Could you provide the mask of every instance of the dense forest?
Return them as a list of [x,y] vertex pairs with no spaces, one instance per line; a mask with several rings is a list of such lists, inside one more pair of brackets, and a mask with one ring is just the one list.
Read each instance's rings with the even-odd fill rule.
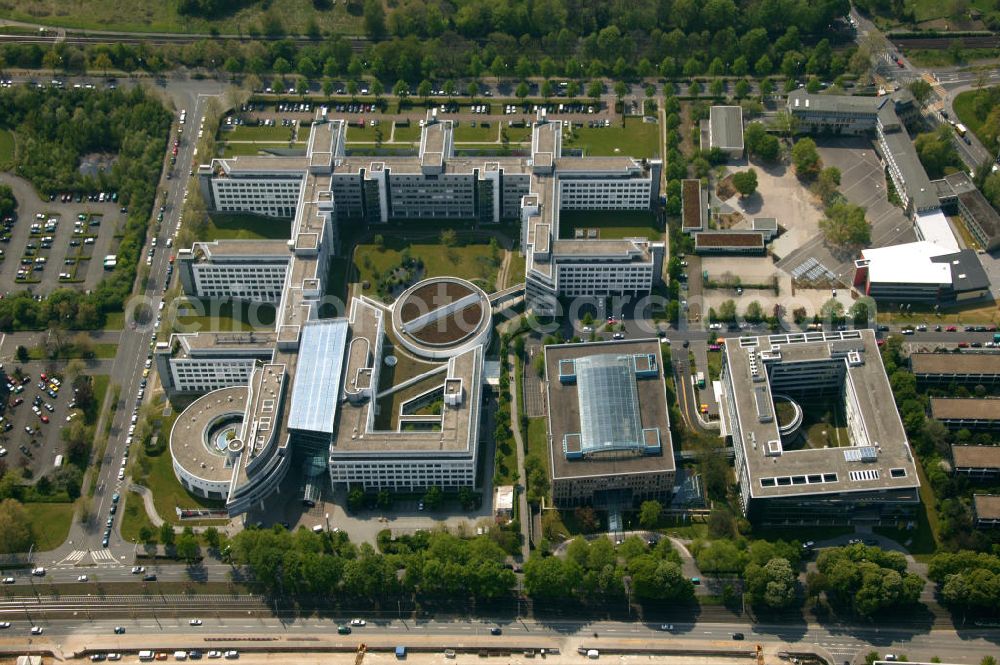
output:
[[[354,52],[347,38],[309,31],[315,41],[300,46],[290,40],[227,42],[208,40],[187,45],[167,46],[117,44],[88,46],[85,50],[67,44],[45,47],[34,44],[5,44],[2,50],[4,63],[20,67],[64,69],[69,72],[119,70],[159,72],[181,64],[256,76],[297,74],[307,78],[371,75],[386,82],[493,76],[526,78],[532,76],[602,77],[733,75],[814,75],[833,78],[848,66],[844,55],[834,53],[830,44],[854,39],[837,20],[848,13],[848,0],[761,0],[737,3],[732,0],[640,0],[633,2],[606,2],[594,0],[399,0],[386,7],[378,0],[354,1],[348,7],[362,13],[369,44],[363,53]],[[285,36],[280,19],[270,12],[266,24],[251,29],[248,36]]]
[[[39,302],[25,291],[0,300],[0,330],[43,328],[51,324],[74,328],[92,328],[101,325],[105,313],[120,310],[131,291],[154,200],[171,117],[157,99],[139,87],[102,92],[87,90],[62,91],[18,86],[0,93],[0,115],[6,127],[15,131],[18,141],[15,172],[31,181],[40,192],[114,190],[119,192],[121,203],[129,208],[117,267],[91,294],[83,295],[74,290],[60,289]],[[95,176],[85,175],[79,170],[80,158],[92,153],[111,153],[116,157],[110,170]]]

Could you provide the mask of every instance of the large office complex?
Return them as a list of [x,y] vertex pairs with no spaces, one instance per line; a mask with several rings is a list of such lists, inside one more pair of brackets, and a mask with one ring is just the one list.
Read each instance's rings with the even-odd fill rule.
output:
[[879,97],[810,94],[803,90],[795,90],[788,95],[787,109],[797,121],[799,130],[806,133],[845,135],[873,135],[890,180],[912,222],[918,241],[889,247],[866,249],[856,263],[855,288],[877,300],[892,302],[952,302],[979,299],[989,295],[988,279],[974,253],[962,252],[944,211],[958,208],[974,234],[984,246],[991,246],[997,233],[995,222],[968,187],[960,187],[961,195],[948,180],[930,181],[903,123],[918,112],[911,94],[907,90]]
[[[868,330],[804,333],[731,339],[725,346],[723,358],[721,419],[722,435],[732,437],[741,504],[747,517],[757,522],[774,524],[843,523],[882,523],[911,515],[919,500],[919,484],[914,459],[894,402],[873,332]],[[836,438],[816,437],[803,423],[813,422],[816,409],[831,412]]]
[[[559,232],[559,210],[652,210],[659,198],[661,162],[623,157],[563,157],[561,149],[561,123],[548,121],[541,113],[533,128],[531,157],[462,158],[454,155],[452,122],[429,113],[416,156],[347,156],[345,122],[325,119],[325,109],[313,125],[305,155],[221,158],[199,167],[201,190],[211,209],[293,218],[289,241],[223,241],[200,243],[178,253],[180,280],[187,294],[205,298],[229,297],[278,307],[274,331],[263,333],[184,333],[156,345],[156,365],[168,394],[201,395],[179,417],[170,436],[176,474],[187,489],[202,496],[226,499],[229,512],[239,515],[278,487],[296,452],[307,476],[304,500],[315,498],[320,468],[335,486],[414,491],[434,486],[450,489],[476,486],[484,355],[492,330],[492,302],[482,290],[467,281],[445,277],[423,281],[406,290],[391,306],[364,299],[354,300],[343,318],[319,319],[319,302],[325,292],[328,258],[338,250],[338,228],[341,223],[381,224],[392,220],[475,219],[484,224],[520,219],[527,262],[525,294],[537,313],[555,313],[558,296],[599,296],[648,291],[660,279],[665,245],[658,239],[562,238]],[[423,373],[395,384],[384,368],[396,365],[396,349],[426,364]]]
[[638,499],[669,499],[673,490],[675,467],[666,401],[664,372],[661,364],[659,340],[644,340],[552,345],[545,347],[548,442],[553,501],[558,507],[595,503],[608,506],[630,506]]

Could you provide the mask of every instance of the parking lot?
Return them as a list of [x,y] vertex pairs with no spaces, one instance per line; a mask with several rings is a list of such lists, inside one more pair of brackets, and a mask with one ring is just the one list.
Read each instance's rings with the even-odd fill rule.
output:
[[60,429],[68,423],[67,418],[73,419],[82,417],[81,412],[68,407],[73,400],[72,386],[62,380],[61,370],[66,364],[59,363],[56,372],[51,372],[52,362],[32,361],[21,366],[5,361],[4,388],[8,390],[0,437],[0,452],[7,467],[13,469],[30,468],[35,479],[55,469],[56,457],[65,453],[65,444],[60,435]]
[[124,218],[120,205],[112,200],[109,191],[105,202],[90,201],[87,194],[75,195],[65,202],[66,194],[58,194],[51,200],[41,200],[29,182],[8,174],[0,174],[0,182],[10,185],[18,202],[17,214],[13,223],[6,223],[2,238],[3,260],[0,264],[0,275],[5,291],[26,288],[38,294],[44,294],[61,287],[93,289],[104,275],[103,258],[116,252],[118,241],[114,236],[117,228]]

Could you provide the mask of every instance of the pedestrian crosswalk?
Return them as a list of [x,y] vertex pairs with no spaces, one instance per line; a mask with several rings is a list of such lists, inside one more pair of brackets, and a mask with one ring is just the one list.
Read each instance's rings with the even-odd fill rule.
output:
[[105,549],[91,551],[90,553],[95,563],[99,564],[104,563],[118,563],[118,561],[110,551]]
[[84,550],[75,550],[58,562],[56,565],[71,565],[75,564],[88,555],[88,551]]

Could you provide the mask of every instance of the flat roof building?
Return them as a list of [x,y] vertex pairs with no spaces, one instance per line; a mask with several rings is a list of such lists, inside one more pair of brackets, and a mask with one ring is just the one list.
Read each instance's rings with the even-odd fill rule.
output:
[[708,145],[701,147],[709,149],[718,148],[731,159],[738,159],[742,157],[744,149],[744,144],[742,108],[738,106],[711,106],[707,123]]
[[910,358],[911,372],[915,375],[919,383],[930,384],[948,384],[952,383],[970,385],[980,384],[990,386],[1000,382],[1000,353],[982,352],[945,353],[911,353]]
[[976,526],[979,528],[993,528],[1000,527],[1000,495],[976,494],[973,497],[973,508],[976,519]]
[[855,261],[854,285],[860,291],[878,301],[900,302],[957,303],[979,299],[989,294],[989,279],[975,252],[971,250],[955,250],[930,241],[917,242],[862,250],[860,259]]
[[682,190],[681,194],[682,200],[682,230],[686,232],[701,231],[707,228],[708,209],[707,192],[702,188],[700,180],[694,179],[683,179],[681,183]]
[[931,413],[933,418],[942,422],[950,429],[989,430],[1000,429],[1000,399],[992,398],[935,398],[930,399]]
[[724,231],[703,231],[694,233],[695,247],[695,252],[699,254],[760,255],[766,253],[765,231],[756,231],[726,230]]
[[974,479],[993,480],[1000,476],[1000,446],[986,445],[982,446],[974,445],[952,445],[953,471],[957,474],[968,476]]
[[558,506],[573,506],[585,504],[626,505],[641,499],[669,499],[673,489],[675,466],[666,402],[665,383],[658,339],[575,344],[550,345],[545,347],[545,389],[547,397],[547,429],[553,502]]
[[[741,503],[745,515],[756,522],[771,524],[842,523],[878,524],[911,515],[919,500],[919,484],[914,459],[894,402],[873,332],[867,329],[841,332],[815,332],[730,339],[724,348],[721,381],[723,388],[720,410],[722,434],[732,438]],[[819,408],[840,415],[844,422],[832,444],[830,438],[813,439],[811,433],[800,431],[806,409]]]

